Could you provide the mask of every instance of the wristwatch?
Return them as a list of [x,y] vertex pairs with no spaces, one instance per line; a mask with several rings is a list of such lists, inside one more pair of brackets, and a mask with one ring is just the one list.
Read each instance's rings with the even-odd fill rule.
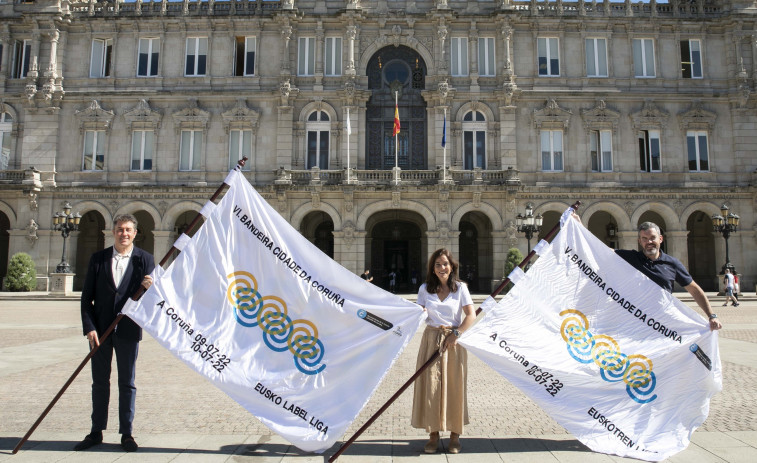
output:
[[714,313],[713,313],[709,315],[709,319],[715,319],[719,317]]
[[457,338],[459,338],[461,334],[459,330],[457,329],[453,329],[452,332]]

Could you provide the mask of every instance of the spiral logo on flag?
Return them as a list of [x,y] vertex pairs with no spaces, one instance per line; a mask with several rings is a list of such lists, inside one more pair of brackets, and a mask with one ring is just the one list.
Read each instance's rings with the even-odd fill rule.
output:
[[589,322],[584,314],[577,310],[570,309],[559,312],[564,318],[561,327],[561,336],[567,344],[568,352],[576,361],[587,364],[593,362],[600,367],[600,375],[605,381],[612,382],[623,381],[626,385],[626,392],[635,401],[641,404],[652,402],[657,398],[657,394],[651,395],[656,386],[656,378],[652,368],[652,360],[643,355],[629,355],[622,353],[618,344],[612,337],[604,335],[595,335],[589,331]]
[[302,372],[309,375],[316,375],[325,369],[326,365],[321,363],[324,355],[324,344],[319,340],[317,327],[311,321],[303,319],[292,320],[288,315],[286,302],[278,296],[264,296],[259,292],[257,280],[251,273],[243,271],[237,271],[226,276],[230,280],[227,290],[227,297],[234,308],[235,317],[238,323],[246,327],[260,327],[263,332],[263,340],[270,349],[277,352],[289,351],[293,354],[295,366]]

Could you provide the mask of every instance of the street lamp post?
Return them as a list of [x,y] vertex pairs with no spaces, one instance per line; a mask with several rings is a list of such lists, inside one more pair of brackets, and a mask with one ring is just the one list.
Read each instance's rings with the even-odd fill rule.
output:
[[530,242],[535,232],[539,232],[543,222],[543,218],[541,214],[533,215],[533,205],[529,202],[526,207],[526,211],[525,216],[519,213],[516,219],[517,231],[525,234],[528,244],[528,253],[530,254],[531,249]]
[[63,212],[56,212],[53,216],[53,230],[60,231],[63,238],[63,248],[61,261],[56,268],[56,273],[71,273],[71,269],[70,266],[66,260],[66,240],[72,231],[77,231],[82,217],[78,212],[74,214],[71,213],[72,208],[69,202],[66,202],[63,207]]
[[735,269],[729,258],[729,249],[728,240],[731,233],[735,233],[737,230],[740,218],[737,214],[730,212],[727,205],[723,204],[721,207],[721,215],[715,214],[711,217],[714,231],[722,234],[725,240],[726,261],[721,270],[721,274],[724,274],[726,269],[730,270],[731,274],[736,275]]

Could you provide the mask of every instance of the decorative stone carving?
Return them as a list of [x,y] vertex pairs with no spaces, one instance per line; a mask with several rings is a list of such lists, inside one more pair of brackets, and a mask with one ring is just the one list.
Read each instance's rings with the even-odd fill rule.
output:
[[162,200],[157,203],[157,207],[161,215],[164,215],[167,210],[169,206],[169,203],[164,200]]
[[439,191],[439,208],[440,212],[445,213],[448,211],[449,205],[449,190],[445,189],[443,189]]
[[626,213],[629,217],[632,216],[633,213],[636,207],[633,201],[626,201],[623,206],[623,208]]
[[37,234],[37,231],[39,227],[34,219],[30,219],[28,224],[26,228],[27,233],[26,237],[29,242],[33,246],[39,238]]
[[178,134],[183,129],[193,128],[196,129],[207,130],[208,123],[210,118],[210,113],[198,107],[198,102],[196,98],[189,98],[188,101],[187,107],[172,114],[175,124],[175,129]]
[[29,204],[30,210],[35,211],[38,209],[38,196],[36,192],[34,191],[30,191],[29,194]]
[[392,28],[392,42],[395,47],[398,47],[400,44],[401,35],[402,31],[401,27],[398,25],[394,25]]
[[343,225],[342,229],[343,235],[342,239],[346,247],[349,248],[351,247],[356,237],[356,228],[354,224],[350,221],[346,221]]
[[588,109],[582,111],[582,116],[586,130],[594,130],[602,128],[608,129],[609,127],[614,132],[616,132],[619,124],[620,117],[620,113],[607,108],[605,101],[603,99],[599,99],[594,108]]
[[75,115],[79,121],[80,130],[82,133],[86,130],[102,130],[109,131],[112,125],[112,122],[115,116],[114,112],[105,110],[101,107],[98,101],[93,99],[87,108],[75,112]]
[[396,190],[392,191],[392,207],[398,208],[400,205],[401,196],[401,192],[399,190]]
[[517,228],[514,222],[511,219],[507,224],[505,228],[506,237],[505,240],[508,248],[516,247],[518,243],[518,239]]
[[641,110],[630,115],[635,130],[664,129],[667,123],[669,115],[668,113],[660,109],[649,99],[646,99]]
[[572,112],[559,106],[555,99],[551,98],[546,101],[545,106],[541,109],[534,110],[533,121],[535,128],[540,128],[544,126],[559,127],[566,130],[569,127],[570,119]]
[[344,193],[344,207],[346,212],[350,212],[353,210],[354,206],[354,190],[350,189],[351,190],[345,190]]
[[162,114],[159,111],[151,109],[147,100],[145,99],[141,99],[138,105],[124,113],[124,118],[130,130],[141,129],[149,129],[156,130],[161,127]]
[[691,109],[679,114],[679,122],[682,130],[698,129],[705,130],[711,130],[714,125],[716,118],[716,113],[703,109],[701,100],[693,100]]
[[248,107],[245,98],[238,98],[235,106],[231,109],[222,113],[222,117],[225,131],[228,134],[231,128],[251,130],[255,130],[258,126],[259,116],[258,112]]

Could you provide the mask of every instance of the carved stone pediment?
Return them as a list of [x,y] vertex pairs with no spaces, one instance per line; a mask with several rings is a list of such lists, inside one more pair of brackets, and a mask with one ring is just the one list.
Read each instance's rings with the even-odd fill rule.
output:
[[651,100],[646,99],[641,110],[630,115],[635,130],[664,129],[670,114],[657,107]]
[[619,124],[620,117],[620,113],[611,109],[607,108],[606,104],[604,100],[598,100],[596,106],[590,109],[582,110],[582,118],[584,122],[584,125],[587,130],[606,128],[616,131]]
[[115,116],[114,112],[103,109],[100,105],[98,101],[93,99],[87,108],[75,112],[75,115],[79,121],[80,126],[80,130],[108,130],[112,127],[112,122]]
[[694,129],[709,130],[713,127],[717,116],[716,113],[706,110],[702,106],[701,101],[697,100],[692,103],[691,109],[678,114],[680,125],[683,130],[690,130]]
[[248,107],[245,99],[239,98],[233,108],[222,113],[224,127],[227,133],[232,128],[253,130],[257,128],[259,120],[259,113],[255,110]]
[[533,116],[533,123],[536,128],[547,127],[568,129],[569,126],[570,118],[572,116],[572,112],[559,106],[555,99],[550,98],[546,102],[543,108],[535,110]]
[[204,110],[198,107],[197,99],[193,98],[190,98],[187,107],[172,114],[172,115],[178,131],[183,128],[190,128],[206,130],[210,116],[210,112]]
[[159,111],[151,109],[146,99],[142,99],[135,107],[129,110],[124,113],[124,118],[130,128],[150,128],[154,130],[159,129],[161,125],[162,115]]

